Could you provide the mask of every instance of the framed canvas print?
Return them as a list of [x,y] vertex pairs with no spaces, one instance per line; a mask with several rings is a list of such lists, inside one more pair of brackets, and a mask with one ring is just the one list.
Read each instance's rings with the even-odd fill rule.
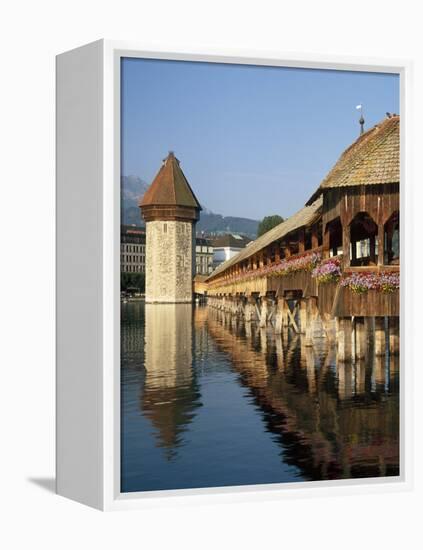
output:
[[409,67],[408,63],[269,54],[265,59],[251,54],[147,51],[128,43],[99,41],[57,56],[57,493],[101,509],[118,509],[181,500],[269,498],[340,492],[399,490],[410,486],[411,464],[407,423],[411,414],[411,366],[406,361],[408,251],[403,211],[408,209]]

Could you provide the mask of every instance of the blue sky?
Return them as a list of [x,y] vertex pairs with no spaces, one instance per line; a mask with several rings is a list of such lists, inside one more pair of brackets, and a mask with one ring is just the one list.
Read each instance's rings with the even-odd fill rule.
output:
[[369,128],[385,117],[385,111],[399,113],[399,76],[387,74],[316,70],[136,59],[127,58],[122,61],[122,175],[138,175],[148,183],[152,181],[168,151],[174,151],[188,180],[202,205],[217,213],[258,219],[271,214],[290,215],[302,207],[346,147],[359,136],[357,104],[363,103],[365,128]]

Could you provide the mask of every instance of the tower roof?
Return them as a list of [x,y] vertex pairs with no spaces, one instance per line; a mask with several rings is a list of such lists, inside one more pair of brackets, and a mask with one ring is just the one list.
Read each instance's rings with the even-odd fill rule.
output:
[[140,202],[140,207],[158,206],[162,206],[173,207],[171,206],[186,207],[201,210],[200,204],[193,192],[180,166],[179,160],[175,156],[173,152],[169,152],[160,169],[153,181]]

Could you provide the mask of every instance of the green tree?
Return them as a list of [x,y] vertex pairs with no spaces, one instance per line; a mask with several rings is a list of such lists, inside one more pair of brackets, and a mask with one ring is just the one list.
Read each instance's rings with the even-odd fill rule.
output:
[[281,216],[277,215],[271,215],[263,218],[259,224],[258,227],[257,233],[257,237],[259,237],[269,231],[269,230],[283,222],[284,220]]

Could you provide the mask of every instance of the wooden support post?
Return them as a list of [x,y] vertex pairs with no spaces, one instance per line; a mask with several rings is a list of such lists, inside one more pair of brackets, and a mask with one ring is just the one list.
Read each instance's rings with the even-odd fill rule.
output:
[[372,263],[376,263],[376,244],[377,236],[375,235],[371,235],[370,238],[370,260]]
[[316,382],[315,361],[313,348],[307,347],[305,353],[306,368],[307,374],[308,388],[310,393],[315,393],[316,389]]
[[343,263],[344,267],[349,267],[350,265],[350,229],[348,225],[343,225],[342,230],[343,255]]
[[357,394],[362,394],[365,392],[366,370],[366,363],[363,359],[358,359],[355,364],[355,390]]
[[377,235],[378,243],[378,253],[377,264],[380,266],[384,264],[384,225],[385,224],[382,223],[378,224],[378,237]]
[[375,317],[374,345],[375,355],[377,356],[381,356],[385,355],[386,351],[385,328],[385,317]]
[[283,304],[284,300],[279,298],[276,304],[275,323],[275,334],[281,334],[282,332],[283,320]]
[[306,305],[306,319],[305,342],[305,346],[313,346],[313,338],[314,322],[317,316],[317,306],[315,297],[308,297]]
[[395,317],[391,316],[389,319],[389,353],[395,355],[399,354],[400,346],[400,334],[399,317]]
[[289,307],[287,301],[282,296],[280,299],[281,304],[282,318],[282,326],[284,327],[288,327],[289,321],[288,313]]
[[352,375],[352,363],[348,362],[341,362],[337,364],[338,380],[338,395],[340,399],[347,399],[351,397],[353,392]]
[[333,344],[336,340],[335,336],[336,330],[336,324],[335,319],[331,317],[332,316],[328,313],[324,313],[323,315],[322,313],[322,322],[326,337],[329,344]]
[[341,362],[351,361],[352,347],[352,322],[351,317],[343,317],[337,319],[337,360]]
[[367,354],[367,335],[366,326],[364,321],[364,317],[354,317],[354,327],[355,349],[355,357],[358,359],[364,359]]
[[324,259],[329,258],[330,254],[330,232],[326,225],[323,229],[323,239],[322,254]]
[[261,298],[260,317],[259,324],[260,328],[262,328],[266,327],[267,322],[268,310],[268,302],[266,297]]
[[381,355],[377,355],[374,359],[374,379],[377,386],[385,386],[386,380],[385,358]]
[[351,263],[352,265],[356,265],[357,255],[357,244],[358,243],[355,242],[351,243]]
[[283,371],[285,367],[284,354],[283,346],[282,342],[282,338],[283,337],[280,336],[276,337],[276,350],[277,366],[279,370]]
[[301,299],[300,301],[299,299],[300,311],[300,332],[304,334],[305,334],[306,330],[307,320],[307,304],[305,299]]
[[374,335],[375,321],[374,317],[365,317],[364,319],[364,323],[366,328],[367,340],[367,345],[369,346],[371,341],[372,345],[374,342]]
[[265,354],[267,353],[267,333],[265,329],[263,328],[261,328],[259,332],[259,336],[260,342],[261,352]]
[[248,324],[249,323],[253,321],[255,317],[255,300],[252,295],[247,298],[247,302],[245,305],[245,320]]
[[276,303],[274,298],[272,297],[269,301],[268,307],[269,306],[270,306],[269,309],[270,309],[267,320],[270,323],[275,314],[275,309]]

